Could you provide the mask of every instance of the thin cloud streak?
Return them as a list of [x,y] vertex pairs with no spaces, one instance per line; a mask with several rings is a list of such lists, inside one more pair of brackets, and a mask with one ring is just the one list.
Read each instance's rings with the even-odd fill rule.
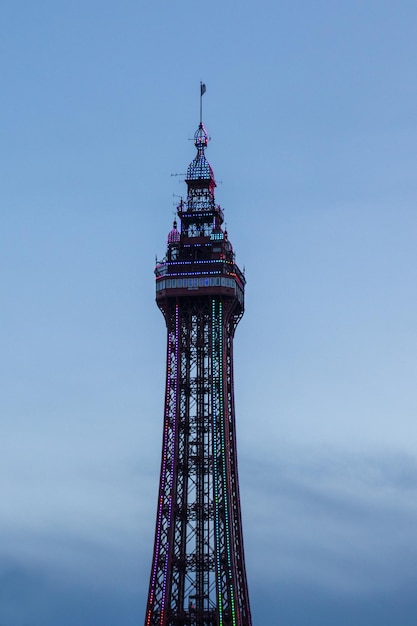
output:
[[[334,451],[277,450],[278,461],[243,460],[242,466],[244,509],[246,523],[248,552],[255,578],[266,577],[273,579],[278,586],[284,581],[291,581],[341,594],[356,595],[397,589],[417,578],[414,565],[417,554],[415,531],[417,520],[417,464],[414,459],[397,454],[361,456]],[[273,558],[266,560],[258,556],[272,553]]]

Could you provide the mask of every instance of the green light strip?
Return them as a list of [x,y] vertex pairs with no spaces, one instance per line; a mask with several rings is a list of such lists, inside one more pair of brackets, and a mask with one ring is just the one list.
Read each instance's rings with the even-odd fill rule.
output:
[[[217,423],[218,403],[215,380],[215,376],[212,376],[212,401],[213,413],[212,417],[213,421],[213,471],[215,514],[215,538],[216,554],[217,576],[217,588],[219,615],[219,626],[223,626],[222,586],[221,585],[221,568],[219,542],[219,509],[218,484],[217,442]],[[212,373],[214,365],[218,359],[219,354],[216,350],[216,343],[215,338],[217,326],[216,305],[215,298],[212,301],[212,322],[211,326],[212,336]]]
[[226,444],[225,433],[224,410],[223,381],[223,335],[222,302],[219,302],[219,333],[220,355],[220,368],[219,375],[221,384],[220,389],[220,414],[221,426],[222,448],[223,474],[223,488],[225,507],[225,527],[226,543],[229,580],[230,599],[232,614],[232,625],[236,626],[236,620],[235,605],[232,572],[232,565],[230,543],[230,530],[227,491],[227,476],[228,474],[226,466]]

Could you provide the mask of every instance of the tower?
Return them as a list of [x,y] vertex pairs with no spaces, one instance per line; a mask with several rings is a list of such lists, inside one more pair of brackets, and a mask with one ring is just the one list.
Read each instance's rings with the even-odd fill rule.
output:
[[233,372],[233,339],[237,325],[243,314],[245,278],[235,261],[234,251],[223,226],[224,215],[214,196],[216,184],[212,169],[205,155],[209,139],[201,119],[201,102],[200,98],[200,124],[193,138],[197,152],[186,173],[187,198],[180,201],[177,211],[181,229],[175,221],[168,236],[166,257],[156,265],[156,302],[164,316],[167,329],[166,383],[161,468],[153,555],[145,620],[145,626],[251,626],[251,619],[244,556],[237,462]]

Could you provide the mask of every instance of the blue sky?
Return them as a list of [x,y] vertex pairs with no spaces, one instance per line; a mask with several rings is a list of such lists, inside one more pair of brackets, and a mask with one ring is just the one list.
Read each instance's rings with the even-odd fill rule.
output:
[[287,2],[171,2],[6,0],[2,3],[0,29],[2,97],[0,101],[0,283],[2,288],[0,374],[0,623],[4,626],[134,625],[143,620],[152,547],[162,424],[165,346],[164,321],[154,302],[154,260],[163,256],[178,197],[186,191],[182,175],[195,152],[191,139],[198,124],[200,79],[205,82],[204,121],[212,140],[207,152],[218,182],[216,199],[224,209],[230,238],[247,277],[246,310],[235,339],[235,368],[241,490],[248,574],[254,622],[289,626],[411,626],[416,624],[417,490],[417,305],[416,286],[417,5],[411,1]]

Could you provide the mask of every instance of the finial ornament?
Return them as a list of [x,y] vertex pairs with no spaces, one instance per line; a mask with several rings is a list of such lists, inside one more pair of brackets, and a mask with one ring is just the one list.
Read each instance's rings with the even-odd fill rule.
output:
[[204,149],[208,144],[208,136],[206,131],[202,122],[201,121],[199,127],[197,130],[194,135],[194,143],[196,147],[199,151]]

